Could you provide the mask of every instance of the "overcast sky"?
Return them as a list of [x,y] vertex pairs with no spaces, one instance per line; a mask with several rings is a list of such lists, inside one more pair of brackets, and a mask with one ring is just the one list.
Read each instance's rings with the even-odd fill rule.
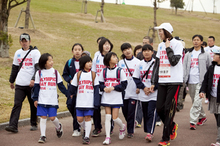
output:
[[[206,12],[209,12],[213,13],[213,1],[215,1],[215,12],[220,13],[220,0],[183,0],[185,3],[185,10],[187,6],[187,10],[191,10],[192,6],[192,1],[194,1],[193,4],[193,11],[200,11],[204,12],[204,10],[205,9]],[[119,0],[117,1],[123,3],[122,2],[124,1],[126,3],[124,4],[135,5],[148,6],[152,6],[153,8],[153,2],[154,0]],[[164,8],[170,8],[170,0],[166,0],[165,2],[159,4],[159,7]],[[110,3],[115,3],[116,1],[116,0],[105,0],[105,2]],[[101,0],[88,0],[91,1],[101,2]],[[202,8],[204,7],[204,9]]]

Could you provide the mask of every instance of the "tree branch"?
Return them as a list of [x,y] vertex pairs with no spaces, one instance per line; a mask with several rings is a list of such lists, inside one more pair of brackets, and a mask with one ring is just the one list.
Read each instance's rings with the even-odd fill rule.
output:
[[[9,3],[8,7],[8,11],[9,11],[13,8],[26,2],[27,2],[27,0],[23,0],[20,2],[17,1],[19,0],[10,0]],[[15,2],[15,4],[12,4],[12,2]]]

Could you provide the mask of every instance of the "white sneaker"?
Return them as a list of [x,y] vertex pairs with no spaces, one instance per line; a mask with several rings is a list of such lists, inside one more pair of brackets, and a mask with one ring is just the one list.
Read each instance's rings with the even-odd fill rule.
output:
[[217,143],[212,143],[211,146],[220,146],[220,143],[216,142]]
[[161,126],[162,122],[161,124],[161,121],[157,122],[156,121],[156,126]]
[[120,128],[119,132],[120,130],[119,135],[119,139],[123,139],[125,136],[126,125],[124,124],[123,123],[124,128],[121,130]]
[[74,131],[72,135],[74,137],[80,136],[81,134],[78,130],[74,130]]
[[206,98],[205,100],[205,104],[209,103],[208,99]]
[[106,137],[104,143],[103,141],[103,145],[109,145],[111,142],[111,138],[110,137]]

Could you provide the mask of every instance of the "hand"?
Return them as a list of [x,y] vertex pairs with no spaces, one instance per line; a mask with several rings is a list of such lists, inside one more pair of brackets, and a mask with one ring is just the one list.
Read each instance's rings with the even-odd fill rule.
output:
[[165,44],[166,48],[169,47],[170,47],[170,41],[168,39],[168,37]]
[[201,93],[199,94],[200,98],[204,98],[205,96],[205,94],[203,93]]
[[13,89],[15,88],[14,83],[10,83],[10,88]]
[[150,88],[145,87],[144,89],[145,95],[149,95],[150,93]]
[[104,90],[106,93],[109,93],[114,90],[114,87],[105,87]]
[[150,93],[151,91],[153,94],[155,86],[156,85],[151,85],[150,89]]
[[70,95],[71,99],[73,98],[73,95]]
[[138,87],[136,90],[136,94],[139,94],[140,93],[140,89]]
[[35,101],[34,104],[34,105],[37,109],[38,101]]
[[32,87],[34,86],[34,80],[31,80],[29,86]]

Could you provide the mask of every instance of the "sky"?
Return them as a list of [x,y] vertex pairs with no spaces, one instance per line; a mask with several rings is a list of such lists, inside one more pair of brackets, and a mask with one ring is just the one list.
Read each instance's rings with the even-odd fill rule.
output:
[[[213,5],[214,1],[215,1],[215,13],[219,13],[220,15],[220,0],[186,0],[182,0],[186,3],[185,4],[184,10],[191,10],[192,8],[192,2],[193,4],[193,11],[208,12],[213,13]],[[149,6],[153,7],[153,1],[155,0],[118,0],[118,3],[122,3],[124,1],[125,4],[132,5]],[[159,4],[159,7],[162,8],[170,8],[170,0],[166,0],[166,1]],[[105,0],[105,2],[110,3],[114,3],[117,1],[115,0]],[[101,0],[88,0],[91,1],[101,2]]]

